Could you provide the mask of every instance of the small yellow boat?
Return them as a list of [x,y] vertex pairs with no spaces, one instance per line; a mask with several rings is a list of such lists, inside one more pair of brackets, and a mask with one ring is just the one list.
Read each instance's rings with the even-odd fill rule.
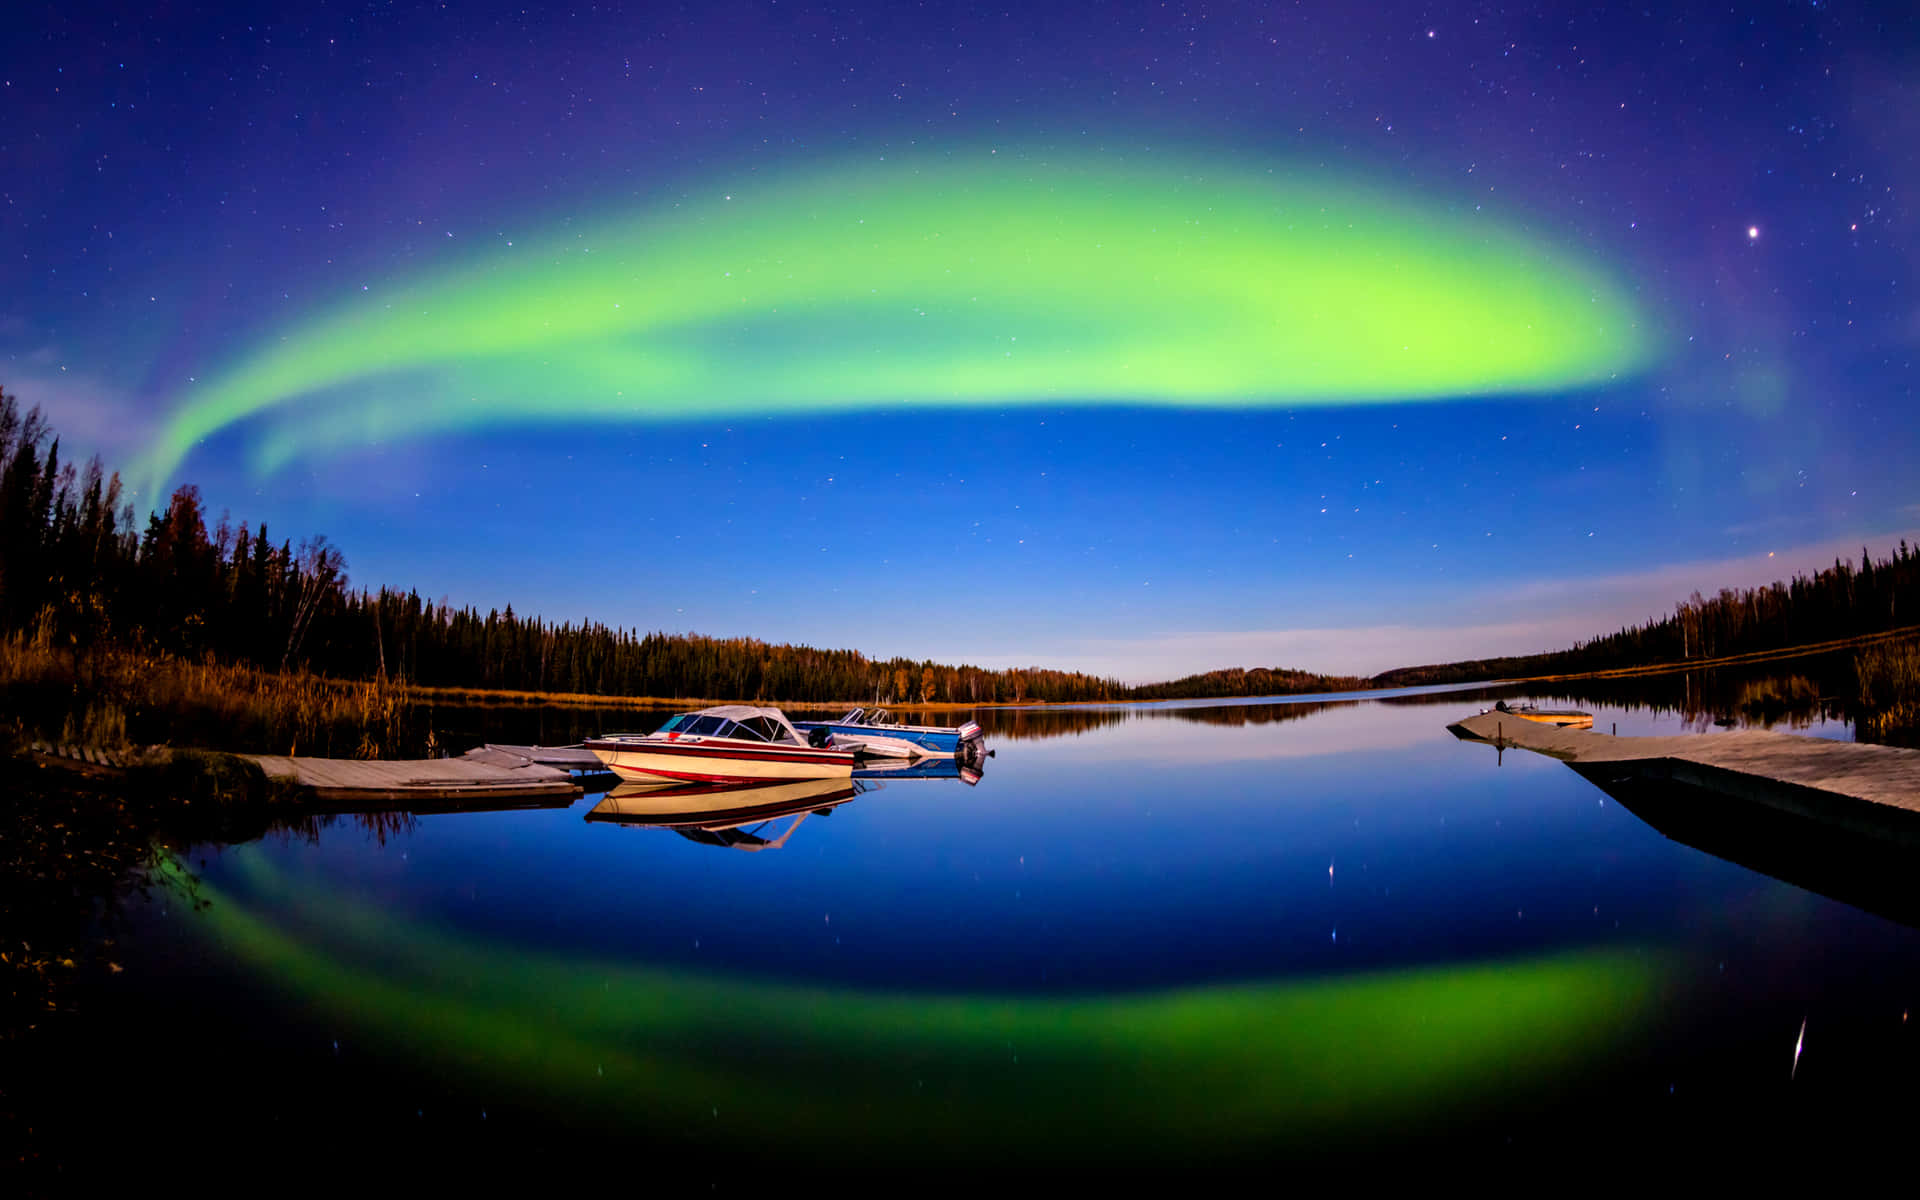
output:
[[1526,720],[1558,727],[1591,729],[1594,719],[1590,713],[1568,709],[1543,709],[1531,704],[1512,706],[1501,700],[1495,706],[1495,711],[1514,715]]

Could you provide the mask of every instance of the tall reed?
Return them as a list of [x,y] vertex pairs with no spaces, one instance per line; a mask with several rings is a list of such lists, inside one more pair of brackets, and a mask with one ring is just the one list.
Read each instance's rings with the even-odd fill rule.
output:
[[0,716],[17,740],[37,739],[115,748],[130,745],[163,744],[246,752],[370,758],[418,755],[431,738],[422,710],[412,703],[403,682],[386,679],[343,681],[303,672],[280,673],[213,661],[107,646],[79,655],[57,647],[43,634],[0,637]]

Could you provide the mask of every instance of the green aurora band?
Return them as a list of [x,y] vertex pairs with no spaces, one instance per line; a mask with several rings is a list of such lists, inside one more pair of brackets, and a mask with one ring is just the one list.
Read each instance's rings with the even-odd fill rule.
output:
[[1402,1135],[1549,1098],[1655,1027],[1677,974],[1669,955],[1630,948],[1587,949],[1528,959],[1089,996],[915,994],[775,982],[580,958],[458,936],[281,874],[258,849],[235,855],[245,896],[200,884],[195,927],[329,1028],[349,1028],[367,1050],[401,1058],[430,1078],[451,1077],[486,1094],[629,1139],[754,1145],[827,1161],[978,1161],[981,1153],[1050,1162],[1176,1161]]
[[987,154],[795,170],[589,225],[563,226],[347,299],[275,335],[185,396],[137,473],[156,493],[203,438],[266,416],[251,458],[257,471],[348,445],[532,420],[635,421],[837,412],[888,407],[1104,404],[1252,407],[1531,394],[1600,384],[1647,367],[1657,352],[1645,316],[1605,272],[1478,212],[1410,202],[1312,168],[1261,172],[1233,162],[1138,165],[1090,154],[1047,159]]

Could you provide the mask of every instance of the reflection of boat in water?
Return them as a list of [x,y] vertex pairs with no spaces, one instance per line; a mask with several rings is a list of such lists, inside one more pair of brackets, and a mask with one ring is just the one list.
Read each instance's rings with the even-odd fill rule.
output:
[[[835,807],[879,785],[860,780],[846,779],[816,779],[754,783],[641,785],[624,783],[611,791],[585,816],[586,821],[669,829],[695,842],[751,851],[780,847],[807,816],[826,815]],[[794,818],[775,836],[765,827],[788,816]]]
[[1503,700],[1495,704],[1495,711],[1516,716],[1529,721],[1561,727],[1582,728],[1591,728],[1594,722],[1591,713],[1569,709],[1542,709],[1532,704],[1510,706]]
[[855,768],[855,779],[892,780],[939,780],[958,779],[970,786],[979,784],[984,770],[984,756],[963,756],[958,758],[938,757],[924,757],[910,761],[894,758],[864,761]]
[[814,746],[779,709],[744,705],[725,705],[677,715],[651,735],[617,734],[586,741],[584,745],[624,781],[725,783],[783,779],[849,778],[855,756],[851,750],[830,748],[826,735]]
[[836,744],[859,743],[863,757],[885,757],[914,758],[926,756],[975,757],[982,744],[983,731],[976,722],[968,721],[957,727],[909,725],[897,721],[888,710],[855,708],[837,720],[820,722],[796,722],[795,726],[803,733],[824,729],[832,735]]

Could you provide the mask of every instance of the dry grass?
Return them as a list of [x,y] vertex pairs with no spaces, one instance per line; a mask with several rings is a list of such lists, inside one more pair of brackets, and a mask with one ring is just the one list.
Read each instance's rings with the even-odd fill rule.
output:
[[17,740],[42,739],[114,749],[130,745],[208,746],[231,751],[366,758],[418,755],[433,735],[417,731],[420,717],[403,685],[385,680],[346,682],[305,673],[264,672],[253,668],[108,648],[78,657],[50,646],[46,639],[16,635],[0,641],[0,716]]
[[1859,709],[1858,726],[1871,740],[1920,746],[1920,639],[1878,645],[1863,650],[1854,657]]

